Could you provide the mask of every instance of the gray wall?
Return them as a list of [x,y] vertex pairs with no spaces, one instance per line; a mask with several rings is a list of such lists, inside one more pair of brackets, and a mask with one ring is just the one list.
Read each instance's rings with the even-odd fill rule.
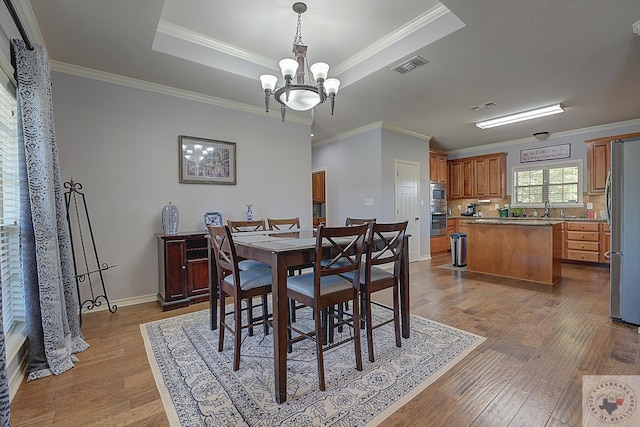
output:
[[[327,178],[327,225],[343,225],[345,217],[375,217],[382,222],[391,222],[395,220],[395,160],[401,160],[420,163],[420,196],[425,205],[420,207],[421,257],[429,257],[429,214],[428,185],[429,181],[428,164],[428,141],[381,127],[369,130],[328,143],[313,148],[312,166],[314,170],[326,169]],[[374,205],[365,205],[365,199],[373,199]]]
[[[170,200],[180,211],[179,231],[204,231],[203,212],[220,211],[225,219],[244,219],[247,204],[252,204],[255,218],[299,216],[303,226],[311,227],[311,151],[309,127],[272,118],[66,74],[53,72],[52,77],[54,112],[62,179],[67,182],[71,177],[83,185],[101,261],[118,266],[105,273],[108,293],[111,300],[153,296],[158,292],[158,265],[155,233],[162,233],[161,210]],[[178,135],[186,135],[233,142],[237,143],[237,185],[180,184],[178,178]]]

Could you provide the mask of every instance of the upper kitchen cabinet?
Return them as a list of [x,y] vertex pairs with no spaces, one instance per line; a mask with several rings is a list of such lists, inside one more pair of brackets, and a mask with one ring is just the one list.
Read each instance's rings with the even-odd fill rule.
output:
[[453,199],[462,198],[502,198],[506,197],[506,153],[494,153],[494,154],[456,159],[448,162],[450,185],[450,189],[449,198]]
[[312,172],[312,201],[315,203],[324,203],[326,199],[325,186],[325,171]]
[[429,151],[430,161],[430,183],[437,183],[447,185],[447,155],[443,153],[435,151]]
[[474,197],[502,198],[506,197],[506,153],[498,153],[490,155],[475,158],[473,162],[474,168]]
[[595,140],[587,140],[587,163],[588,185],[588,190],[589,194],[595,194],[604,193],[607,177],[610,167],[610,138],[602,138]]
[[448,162],[449,176],[449,186],[448,191],[450,199],[469,198],[473,198],[473,160],[470,158],[464,158],[453,160]]

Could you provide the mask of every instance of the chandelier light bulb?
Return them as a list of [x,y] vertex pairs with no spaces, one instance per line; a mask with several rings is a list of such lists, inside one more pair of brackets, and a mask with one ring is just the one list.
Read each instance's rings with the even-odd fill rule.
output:
[[292,78],[295,74],[298,68],[298,63],[294,60],[290,58],[284,58],[279,63],[283,77],[288,78]]
[[330,66],[326,63],[322,62],[317,62],[310,66],[310,70],[315,80],[326,79],[328,75],[329,67]]
[[267,90],[272,91],[275,89],[277,82],[277,77],[272,75],[266,74],[260,76],[260,80],[262,85],[263,90]]
[[324,85],[325,91],[326,89],[327,94],[334,94],[334,95],[338,93],[340,82],[338,79],[334,78],[330,78],[330,79],[325,80]]

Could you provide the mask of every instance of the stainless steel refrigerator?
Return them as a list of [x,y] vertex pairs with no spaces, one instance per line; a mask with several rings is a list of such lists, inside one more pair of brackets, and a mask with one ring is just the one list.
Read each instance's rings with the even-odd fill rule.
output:
[[640,138],[626,140],[616,140],[611,142],[611,167],[605,192],[607,219],[611,233],[610,262],[610,315],[612,319],[640,326]]

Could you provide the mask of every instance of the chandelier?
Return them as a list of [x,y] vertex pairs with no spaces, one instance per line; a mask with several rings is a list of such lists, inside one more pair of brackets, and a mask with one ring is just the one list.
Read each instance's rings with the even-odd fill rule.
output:
[[340,83],[339,79],[333,78],[327,79],[329,68],[329,64],[322,62],[317,62],[309,67],[306,59],[307,47],[302,41],[301,28],[301,14],[307,10],[306,4],[301,2],[295,2],[292,7],[298,15],[296,34],[293,41],[293,52],[295,59],[283,59],[279,63],[285,82],[284,86],[276,88],[278,77],[267,74],[260,76],[260,80],[265,93],[265,104],[266,112],[269,113],[269,99],[272,94],[277,102],[279,102],[283,123],[284,121],[287,107],[299,111],[304,111],[312,109],[329,99],[331,106],[331,116],[334,111],[335,99]]

